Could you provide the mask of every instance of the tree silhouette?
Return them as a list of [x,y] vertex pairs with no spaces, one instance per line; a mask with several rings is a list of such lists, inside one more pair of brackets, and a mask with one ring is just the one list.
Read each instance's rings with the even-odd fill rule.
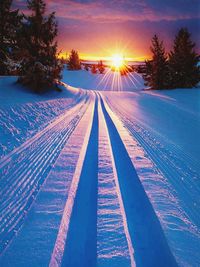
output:
[[28,3],[28,8],[31,12],[31,15],[25,16],[24,14],[24,20],[22,28],[20,34],[20,46],[23,50],[25,55],[22,67],[23,71],[23,75],[20,79],[20,82],[33,88],[37,92],[41,92],[44,88],[51,87],[55,85],[55,81],[60,79],[61,77],[62,64],[60,62],[57,57],[57,44],[54,40],[57,35],[57,24],[54,12],[45,17],[46,6],[43,0],[29,0]]
[[152,45],[150,49],[153,55],[152,60],[148,61],[146,61],[146,72],[143,76],[144,80],[146,81],[146,85],[153,89],[162,89],[167,88],[168,84],[167,82],[168,78],[168,66],[167,59],[162,40],[161,42],[156,34],[152,39]]
[[69,70],[80,70],[81,68],[81,63],[80,61],[78,52],[75,50],[71,50],[71,52],[69,56],[68,64],[67,66]]
[[95,64],[93,64],[91,68],[91,73],[93,74],[97,74],[97,68]]
[[22,16],[20,15],[18,10],[11,10],[12,0],[1,0],[0,3],[0,75],[4,75],[9,74],[9,66],[8,68],[9,63],[14,56],[14,53],[17,48],[17,33],[21,24],[21,22]]
[[97,66],[100,74],[103,74],[105,70],[105,65],[104,67],[103,63],[101,59],[98,63],[98,66]]
[[191,40],[190,34],[186,28],[181,28],[176,37],[175,37],[173,49],[170,53],[169,56],[169,68],[170,74],[169,85],[173,88],[190,88],[195,86],[200,80],[200,69],[197,65],[199,58],[198,54],[196,53],[194,49],[195,45]]
[[84,69],[87,71],[89,71],[89,67],[87,63],[84,65]]

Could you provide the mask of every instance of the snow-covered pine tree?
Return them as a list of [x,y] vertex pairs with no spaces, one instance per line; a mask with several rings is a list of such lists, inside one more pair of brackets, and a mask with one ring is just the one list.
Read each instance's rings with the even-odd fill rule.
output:
[[143,76],[146,82],[146,85],[153,89],[163,89],[167,88],[168,72],[168,66],[167,59],[162,40],[161,42],[156,34],[152,39],[152,45],[150,49],[153,55],[151,60],[146,62],[146,72]]
[[55,87],[56,83],[61,77],[62,64],[57,57],[57,44],[54,40],[57,35],[57,23],[55,17],[55,12],[52,13],[45,17],[46,5],[43,0],[28,0],[28,8],[31,12],[31,15],[24,15],[24,19],[22,29],[20,33],[20,46],[22,50],[24,55],[23,64],[23,74],[19,80],[22,84],[27,85],[33,89],[37,92],[41,92],[44,88]]
[[200,80],[200,69],[197,65],[198,61],[199,63],[200,58],[194,49],[195,45],[196,44],[191,41],[191,37],[190,34],[186,28],[181,28],[178,33],[176,37],[175,37],[173,49],[170,53],[169,56],[169,69],[170,73],[169,77],[170,87],[175,88],[190,88],[195,86]]
[[16,64],[12,64],[13,62],[14,53],[17,48],[17,33],[21,24],[21,22],[22,16],[20,15],[18,10],[11,10],[12,0],[1,0],[0,3],[0,75],[5,75],[9,74],[11,65],[15,65]]
[[80,70],[81,68],[81,64],[79,56],[78,51],[72,49],[70,53],[68,61],[68,65],[67,66],[69,70]]

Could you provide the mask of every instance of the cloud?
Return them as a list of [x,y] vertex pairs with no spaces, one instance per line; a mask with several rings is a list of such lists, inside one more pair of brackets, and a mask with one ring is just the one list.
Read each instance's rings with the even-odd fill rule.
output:
[[48,8],[51,10],[55,10],[58,16],[68,19],[88,21],[101,23],[114,22],[137,21],[147,21],[174,20],[185,19],[200,18],[199,7],[199,0],[170,0],[166,1],[150,0],[114,0],[106,1],[102,0],[98,1],[83,1],[61,0],[54,1],[52,0],[48,0]]
[[[167,50],[171,48],[173,38],[177,32],[182,27],[187,27],[192,34],[192,38],[196,41],[198,50],[200,51],[200,41],[197,34],[200,29],[200,23],[199,0],[108,0],[78,0],[74,1],[70,0],[46,0],[47,6],[47,13],[56,11],[56,18],[58,19],[59,33],[58,39],[59,47],[64,50],[76,49],[83,53],[98,55],[104,55],[110,53],[110,50],[115,49],[116,43],[120,47],[126,46],[128,56],[133,54],[141,56],[149,54],[149,46],[152,35],[156,33],[164,40]],[[26,4],[26,0],[13,0],[13,5],[27,12]]]
[[[57,18],[58,17],[69,19],[87,21],[101,23],[108,23],[132,21],[153,21],[168,20],[170,21],[182,19],[187,19],[200,18],[200,4],[199,0],[129,0],[84,0],[86,1],[78,0],[59,0],[55,1],[51,0],[46,0],[48,11],[56,11]],[[26,10],[26,0],[14,0],[13,3],[14,7],[18,7],[24,11]]]

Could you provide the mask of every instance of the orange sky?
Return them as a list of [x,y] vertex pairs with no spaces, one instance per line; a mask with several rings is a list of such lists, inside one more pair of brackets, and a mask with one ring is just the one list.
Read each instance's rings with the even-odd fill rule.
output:
[[[127,59],[139,60],[143,60],[151,56],[149,48],[152,36],[157,33],[163,41],[168,53],[172,47],[173,40],[178,30],[182,27],[187,27],[192,35],[192,39],[197,43],[196,50],[200,53],[200,40],[199,36],[200,28],[200,4],[199,0],[111,0],[46,0],[47,6],[47,13],[55,11],[58,22],[58,46],[64,55],[72,49],[78,50],[82,58],[92,59],[109,58],[114,54],[120,54]],[[26,12],[26,0],[13,0],[14,7]]]

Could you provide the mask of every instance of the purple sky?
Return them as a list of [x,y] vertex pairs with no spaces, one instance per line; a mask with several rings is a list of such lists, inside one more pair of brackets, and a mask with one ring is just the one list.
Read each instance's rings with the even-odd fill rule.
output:
[[[180,27],[187,27],[192,34],[192,38],[196,43],[196,50],[200,53],[200,0],[106,0],[96,0],[92,1],[88,0],[83,1],[59,0],[55,1],[51,0],[46,0],[48,12],[52,11],[56,11],[56,15],[59,25],[59,34],[58,39],[59,47],[64,52],[69,51],[73,48],[78,50],[83,56],[108,57],[116,53],[120,53],[127,57],[138,59],[146,58],[150,55],[149,48],[151,38],[153,34],[157,33],[164,42],[167,51],[169,51],[174,37]],[[26,10],[26,1],[22,0],[13,0],[13,6]]]

